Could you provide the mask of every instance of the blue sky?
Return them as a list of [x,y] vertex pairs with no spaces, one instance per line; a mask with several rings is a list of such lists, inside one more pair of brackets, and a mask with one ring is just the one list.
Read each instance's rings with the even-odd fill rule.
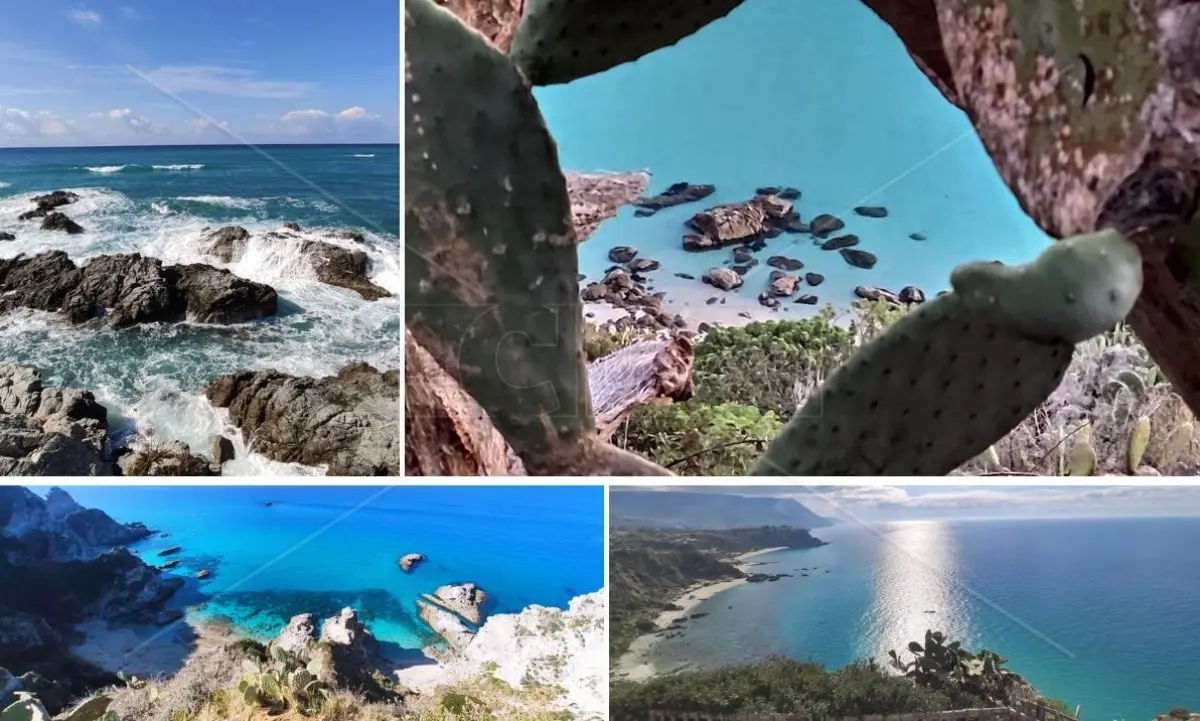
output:
[[399,3],[394,0],[357,0],[349,4],[317,0],[218,0],[207,2],[163,2],[147,0],[77,3],[48,0],[4,0],[0,5],[0,147],[197,143],[236,143],[230,132],[250,142],[397,142],[400,74]]
[[680,490],[794,498],[814,512],[824,516],[869,521],[960,519],[1115,517],[1128,516],[1200,516],[1200,487],[1143,485],[1094,487],[1078,486],[948,486],[781,486],[692,487]]

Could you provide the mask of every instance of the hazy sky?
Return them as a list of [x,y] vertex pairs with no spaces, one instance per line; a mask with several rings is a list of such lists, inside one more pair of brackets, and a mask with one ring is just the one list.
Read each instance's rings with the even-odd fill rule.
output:
[[678,490],[792,497],[820,515],[865,520],[907,520],[961,518],[1013,518],[1147,516],[1200,516],[1200,487],[1139,485],[1134,486],[1082,487],[1046,486],[1038,487],[946,486],[790,486],[697,487]]
[[399,94],[399,4],[394,0],[362,0],[349,4],[317,0],[220,0],[164,3],[153,0],[79,3],[56,0],[4,0],[0,5],[0,147],[238,142],[221,130],[230,130],[254,142],[397,142]]

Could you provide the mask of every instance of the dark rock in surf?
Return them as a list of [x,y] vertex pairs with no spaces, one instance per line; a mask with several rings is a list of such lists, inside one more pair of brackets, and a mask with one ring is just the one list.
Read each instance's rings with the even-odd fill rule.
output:
[[877,219],[887,217],[888,213],[886,207],[880,206],[859,206],[854,208],[854,212],[860,216]]
[[810,273],[805,274],[805,279],[808,285],[815,287],[823,283],[825,279],[823,275],[816,273]]
[[41,230],[63,231],[69,234],[80,234],[84,232],[84,228],[61,212],[54,211],[48,214],[44,217],[41,225]]
[[834,216],[827,214],[822,214],[814,217],[810,224],[812,234],[818,237],[824,237],[845,227],[844,221]]
[[204,393],[214,406],[229,409],[230,419],[248,441],[252,439],[255,450],[277,461],[327,466],[329,476],[378,476],[399,474],[399,399],[400,379],[398,370],[381,372],[366,363],[353,363],[342,368],[336,376],[317,378],[292,376],[275,371],[247,371],[219,377],[208,385]]

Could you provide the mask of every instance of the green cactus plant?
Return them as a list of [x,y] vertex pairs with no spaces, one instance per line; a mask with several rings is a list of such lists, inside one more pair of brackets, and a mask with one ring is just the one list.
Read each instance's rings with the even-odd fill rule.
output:
[[[581,49],[577,63],[566,63],[551,39],[576,38],[581,24],[607,24],[584,12],[568,17],[565,8],[589,8],[593,2],[532,1],[514,37],[510,58],[432,0],[406,0],[406,324],[416,338],[484,409],[531,474],[592,475],[665,474],[662,468],[596,440],[582,349],[582,315],[577,278],[578,262],[566,188],[554,145],[526,81],[559,81],[604,68]],[[1076,344],[1113,327],[1126,316],[1140,293],[1142,260],[1136,247],[1115,231],[1103,231],[1055,243],[1033,262],[1016,268],[976,262],[954,270],[951,293],[923,305],[864,346],[811,397],[753,468],[752,475],[942,475],[985,451],[1042,403],[1062,380]],[[643,37],[610,50],[610,64],[621,63],[688,33],[663,26],[654,40]],[[735,3],[715,3],[673,21],[701,25],[729,11]],[[607,48],[608,29],[597,29],[596,48]]]
[[649,7],[637,0],[528,0],[509,50],[510,57],[533,85],[564,83],[632,61],[658,49],[672,45],[711,22],[726,15],[741,4],[742,0],[668,0]]
[[49,721],[50,717],[43,705],[31,694],[24,692],[15,692],[17,700],[0,711],[0,721]]
[[272,646],[265,662],[260,664],[248,659],[243,661],[244,674],[237,688],[247,703],[273,709],[295,708],[303,714],[319,710],[328,690],[316,677],[320,665],[315,662],[306,663],[299,655],[277,646]]
[[106,717],[116,716],[115,712],[109,712],[108,709],[112,702],[110,696],[98,695],[84,701],[68,712],[57,717],[55,721],[107,721]]
[[1091,428],[1090,424],[1086,424],[1074,433],[1068,464],[1069,475],[1087,477],[1094,475],[1097,462],[1097,455],[1092,442]]
[[1126,468],[1129,473],[1135,473],[1140,466],[1150,440],[1151,430],[1151,419],[1146,416],[1140,416],[1134,425],[1128,443],[1126,457]]
[[1168,473],[1174,465],[1190,447],[1194,436],[1194,424],[1190,421],[1186,421],[1177,426],[1168,437],[1159,455],[1158,462],[1161,469]]

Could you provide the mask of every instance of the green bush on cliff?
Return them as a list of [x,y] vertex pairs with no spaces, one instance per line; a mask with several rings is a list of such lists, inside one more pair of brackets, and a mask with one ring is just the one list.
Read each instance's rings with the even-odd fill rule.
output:
[[728,403],[750,405],[764,411],[772,411],[782,419],[790,418],[797,406],[797,387],[814,385],[851,354],[854,346],[853,332],[833,324],[833,312],[827,309],[816,317],[797,321],[756,322],[740,327],[710,329],[695,348],[694,378],[697,402],[716,405]]
[[667,405],[650,405],[637,408],[612,439],[615,445],[643,456],[681,475],[744,475],[761,454],[767,443],[777,435],[784,425],[782,421],[772,410],[764,412],[754,406],[729,403],[710,405],[695,401]]
[[686,672],[654,678],[641,684],[615,680],[612,687],[610,717],[619,721],[645,718],[650,709],[718,713],[806,713],[816,718],[937,711],[972,707],[971,699],[955,699],[942,692],[919,687],[907,679],[891,675],[872,662],[857,662],[843,668],[830,671],[818,664],[785,658],[772,658],[763,661],[713,670]]

